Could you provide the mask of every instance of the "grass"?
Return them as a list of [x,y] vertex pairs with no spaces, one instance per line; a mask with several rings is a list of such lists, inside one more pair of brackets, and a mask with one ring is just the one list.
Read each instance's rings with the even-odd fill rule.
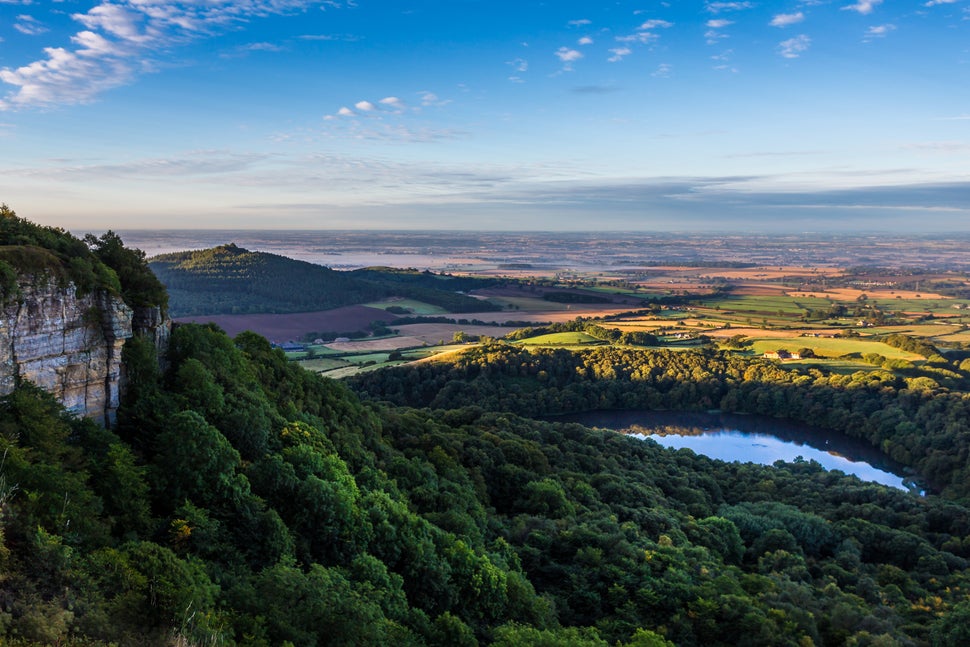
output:
[[869,341],[858,338],[830,338],[795,337],[791,338],[753,338],[751,347],[757,354],[782,349],[793,351],[803,348],[811,348],[819,357],[840,357],[852,353],[863,355],[870,353],[876,353],[888,359],[921,360],[922,356],[895,348],[881,342]]
[[831,303],[828,299],[812,297],[799,297],[773,296],[729,296],[716,299],[705,299],[701,302],[708,308],[717,308],[742,313],[746,312],[756,314],[779,315],[793,315],[800,316],[806,309],[827,309]]
[[910,311],[921,312],[930,311],[936,313],[958,314],[961,312],[953,308],[953,305],[960,304],[965,304],[969,301],[958,299],[932,299],[928,298],[918,299],[907,299],[903,298],[897,299],[871,298],[866,302],[877,305],[891,311]]
[[516,343],[529,346],[562,346],[595,345],[603,344],[606,342],[581,332],[563,332],[559,333],[552,333],[522,340]]
[[302,360],[297,361],[302,368],[316,372],[324,372],[343,367],[348,365],[348,362],[342,359],[332,358],[314,358],[316,359]]

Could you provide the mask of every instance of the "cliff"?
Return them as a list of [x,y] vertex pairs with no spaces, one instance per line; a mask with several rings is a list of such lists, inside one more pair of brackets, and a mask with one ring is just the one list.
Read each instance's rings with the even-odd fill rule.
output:
[[18,379],[26,379],[49,391],[70,411],[110,425],[119,404],[122,381],[121,351],[126,339],[137,333],[150,335],[161,349],[166,346],[170,325],[158,308],[139,308],[135,311],[124,303],[121,298],[101,289],[81,294],[74,283],[61,284],[44,276],[21,275],[18,279],[19,298],[5,304],[0,311],[0,396],[12,391]]

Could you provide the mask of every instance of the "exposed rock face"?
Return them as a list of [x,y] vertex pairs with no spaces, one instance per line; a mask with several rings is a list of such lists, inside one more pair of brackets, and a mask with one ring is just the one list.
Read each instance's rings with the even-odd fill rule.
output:
[[167,341],[169,325],[158,313],[140,312],[139,328],[133,328],[133,312],[119,297],[100,291],[79,296],[73,283],[64,288],[42,277],[21,277],[20,286],[22,298],[0,308],[0,395],[11,393],[18,378],[29,380],[53,394],[69,411],[108,424],[112,423],[120,401],[121,375],[121,351],[126,339],[131,338],[134,329],[151,335],[160,347]]

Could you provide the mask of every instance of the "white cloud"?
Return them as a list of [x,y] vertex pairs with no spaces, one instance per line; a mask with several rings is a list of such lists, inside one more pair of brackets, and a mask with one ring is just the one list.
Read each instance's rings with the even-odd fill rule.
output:
[[[71,14],[71,18],[85,28],[71,37],[71,47],[45,47],[45,58],[14,68],[0,68],[0,81],[15,87],[0,100],[0,110],[91,102],[101,92],[132,82],[139,74],[154,68],[155,59],[174,47],[221,32],[257,18],[292,14],[326,2],[319,0],[118,0],[100,2],[86,12]],[[29,30],[36,29],[35,21],[20,20],[20,26]],[[15,3],[8,0],[0,0],[2,4],[29,4],[24,0]]]
[[354,116],[355,114],[350,108],[346,107],[342,107],[338,110],[337,114],[340,116]]
[[615,37],[615,41],[623,43],[640,43],[644,44],[659,38],[657,34],[650,32],[643,31],[635,34],[620,36]]
[[584,36],[577,41],[579,45],[584,46],[593,44],[594,42],[592,38],[588,36]]
[[592,24],[592,21],[588,19],[578,19],[576,20],[572,20],[567,23],[570,26],[578,27],[580,26],[584,26]]
[[773,17],[770,23],[771,26],[778,27],[785,27],[802,22],[804,19],[804,14],[800,12],[789,14],[778,14]]
[[584,57],[583,54],[577,50],[571,49],[565,46],[558,49],[555,54],[564,64],[563,70],[572,71],[572,63]]
[[259,42],[255,43],[250,43],[243,48],[248,51],[258,51],[279,52],[284,51],[284,48],[276,44],[265,42]]
[[365,112],[369,112],[375,110],[376,106],[369,101],[363,100],[356,103],[355,106],[358,110]]
[[610,62],[619,62],[625,57],[631,54],[632,50],[627,47],[619,47],[617,48],[613,48],[609,50],[613,55],[607,59]]
[[872,38],[879,38],[884,37],[896,29],[896,26],[892,24],[882,24],[884,25],[873,26],[868,29],[865,36]]
[[507,62],[507,65],[511,66],[516,72],[523,73],[528,71],[528,63],[525,59],[519,58]]
[[806,35],[803,34],[784,41],[779,44],[780,55],[787,58],[798,58],[800,54],[808,50],[812,40]]
[[363,38],[352,34],[306,34],[297,37],[302,40],[333,42],[333,41],[348,42],[358,42]]
[[564,62],[569,62],[577,60],[583,57],[582,53],[576,50],[570,49],[564,46],[557,50],[556,55],[561,60]]
[[717,44],[721,40],[729,37],[729,36],[718,31],[723,28],[734,24],[734,21],[723,19],[710,19],[705,24],[708,29],[705,33],[706,44],[711,45]]
[[668,28],[673,26],[673,23],[664,20],[656,19],[647,20],[647,21],[640,25],[638,29],[643,30],[650,30],[660,28]]
[[883,0],[861,0],[855,4],[849,5],[842,7],[842,10],[846,10],[855,11],[861,14],[866,15],[872,12],[876,6],[880,5]]
[[748,1],[741,1],[739,2],[707,2],[705,6],[706,10],[711,13],[720,13],[726,11],[738,11],[753,8],[754,4]]
[[652,76],[661,78],[665,78],[669,77],[672,71],[672,65],[665,63],[661,63],[657,68],[651,75]]
[[39,35],[49,31],[48,28],[31,16],[29,15],[18,15],[16,21],[13,26],[18,31],[26,35]]
[[389,96],[379,100],[379,104],[395,109],[399,109],[399,110],[404,108],[404,104],[402,100],[395,96]]
[[923,5],[929,7],[946,4],[953,4],[958,0],[930,0]]
[[452,102],[449,100],[443,100],[435,93],[428,91],[422,91],[418,93],[421,98],[421,105],[426,107],[433,106],[444,106]]

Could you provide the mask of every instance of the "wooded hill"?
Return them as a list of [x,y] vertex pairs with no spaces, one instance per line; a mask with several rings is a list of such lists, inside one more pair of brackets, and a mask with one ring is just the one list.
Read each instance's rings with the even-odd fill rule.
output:
[[172,253],[149,258],[149,266],[168,289],[171,315],[175,317],[197,315],[309,312],[365,303],[392,297],[405,297],[438,306],[455,313],[497,310],[492,304],[469,297],[461,292],[494,284],[495,280],[457,277],[451,275],[386,268],[371,268],[352,271],[340,271],[270,253],[250,251],[231,244],[203,250]]

